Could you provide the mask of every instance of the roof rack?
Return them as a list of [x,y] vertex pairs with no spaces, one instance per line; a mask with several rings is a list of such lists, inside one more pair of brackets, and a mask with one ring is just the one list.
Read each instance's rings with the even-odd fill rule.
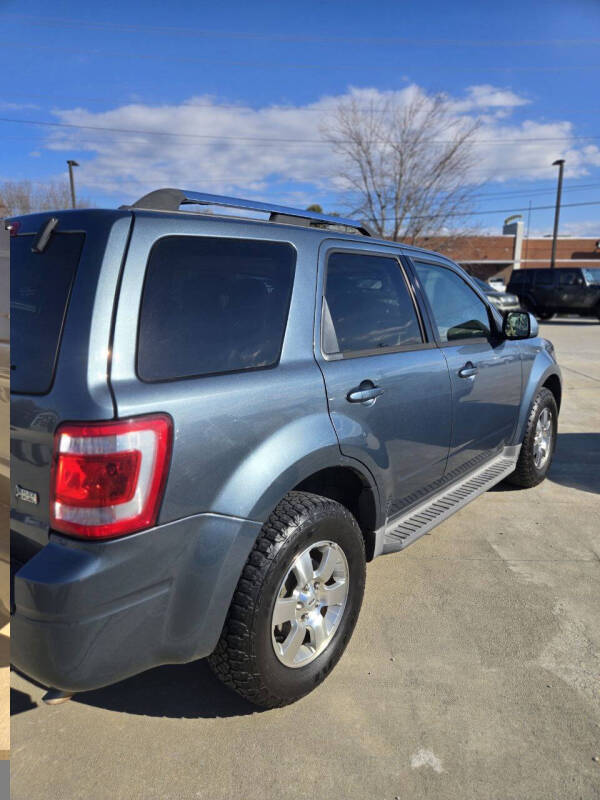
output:
[[269,221],[283,223],[309,226],[320,226],[324,224],[347,227],[353,229],[366,236],[374,236],[372,230],[364,222],[288,207],[256,201],[171,188],[163,188],[146,194],[130,206],[124,208],[165,211],[178,211],[181,205],[212,205],[270,213]]

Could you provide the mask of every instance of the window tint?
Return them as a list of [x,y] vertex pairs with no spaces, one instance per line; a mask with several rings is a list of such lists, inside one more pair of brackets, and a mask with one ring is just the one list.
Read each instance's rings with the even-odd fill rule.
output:
[[35,236],[23,235],[11,238],[10,263],[10,274],[11,390],[15,392],[32,393],[45,393],[50,389],[69,297],[84,241],[84,234],[54,232],[42,253],[32,253]]
[[526,273],[520,270],[514,270],[511,274],[510,281],[510,285],[514,286],[518,286],[523,284],[527,282],[527,277]]
[[279,360],[288,311],[295,263],[295,250],[287,243],[201,237],[166,237],[154,245],[148,262],[140,318],[138,350],[138,373],[143,380],[154,381],[268,367]]
[[348,253],[334,253],[329,256],[327,268],[325,318],[323,344],[324,352],[328,354],[378,350],[422,343],[422,337],[414,305],[409,293],[398,261],[394,258]]
[[561,269],[558,274],[559,276],[559,285],[564,286],[571,286],[582,285],[584,281],[582,276],[580,272],[576,270],[565,270]]
[[538,269],[535,273],[535,285],[545,285],[549,286],[553,285],[554,276],[552,271],[548,269]]
[[487,307],[469,286],[453,271],[443,267],[415,261],[415,267],[432,309],[441,342],[449,342],[460,339],[490,336],[490,322]]

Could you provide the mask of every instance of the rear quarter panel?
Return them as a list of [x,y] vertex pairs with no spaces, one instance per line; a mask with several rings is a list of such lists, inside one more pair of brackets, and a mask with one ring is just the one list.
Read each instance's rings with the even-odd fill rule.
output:
[[[159,519],[160,524],[206,511],[263,522],[284,494],[315,471],[344,462],[327,411],[323,378],[313,355],[313,334],[319,237],[298,227],[272,226],[260,223],[142,213],[136,215],[133,234],[124,273],[116,319],[111,379],[119,417],[161,411],[171,415],[174,426],[173,456]],[[280,363],[274,368],[155,383],[142,382],[136,375],[136,341],[141,294],[149,252],[158,238],[175,235],[215,236],[288,242],[297,252],[294,286]]]

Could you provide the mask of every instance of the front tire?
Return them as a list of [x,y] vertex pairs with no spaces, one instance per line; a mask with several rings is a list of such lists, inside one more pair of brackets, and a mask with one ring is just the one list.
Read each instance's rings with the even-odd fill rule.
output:
[[292,703],[308,693],[324,680],[340,658],[353,632],[361,606],[365,584],[366,562],[363,536],[355,519],[345,507],[334,501],[311,493],[291,492],[276,507],[263,527],[239,580],[218,645],[209,659],[210,666],[219,679],[253,704],[264,707],[277,707]]
[[516,469],[507,479],[510,484],[526,488],[530,488],[539,484],[544,480],[552,462],[556,442],[558,413],[555,397],[549,389],[541,388],[535,397],[530,410],[525,433]]

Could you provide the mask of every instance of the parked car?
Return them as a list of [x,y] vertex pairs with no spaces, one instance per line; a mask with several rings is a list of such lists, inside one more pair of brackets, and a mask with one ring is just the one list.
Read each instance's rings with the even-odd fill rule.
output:
[[546,320],[558,313],[576,314],[585,317],[597,317],[600,321],[600,267],[587,267],[567,268],[561,267],[553,269],[547,268],[513,270],[508,286],[509,290],[517,295],[524,307],[541,319]]
[[506,286],[504,280],[501,278],[489,278],[488,281],[489,285],[494,289],[500,292],[506,292]]
[[479,278],[473,277],[472,279],[485,294],[489,301],[502,313],[512,310],[521,310],[521,305],[517,295],[496,290],[487,283]]
[[[348,645],[361,607],[368,560],[402,550],[501,479],[529,488],[544,479],[554,454],[562,382],[551,344],[538,336],[536,321],[528,312],[509,312],[503,317],[461,268],[440,254],[373,237],[362,223],[301,210],[172,189],[159,190],[120,210],[76,210],[30,215],[11,221],[12,395],[11,527],[14,586],[11,653],[15,666],[61,696],[102,686],[160,664],[187,662],[207,656],[217,676],[254,704],[271,707],[295,701],[323,682]],[[179,211],[182,205],[209,205],[268,212],[266,221]]]
[[3,225],[0,231],[0,516],[0,628],[4,627],[9,618],[9,589],[10,585],[9,552],[9,509],[10,505],[9,458],[10,387],[9,308],[9,236]]

